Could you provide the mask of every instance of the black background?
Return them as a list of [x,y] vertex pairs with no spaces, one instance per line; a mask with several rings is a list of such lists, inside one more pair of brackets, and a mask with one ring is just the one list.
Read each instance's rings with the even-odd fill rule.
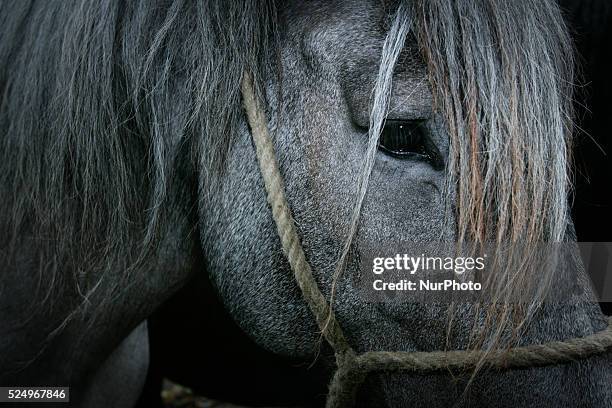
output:
[[[612,206],[610,190],[612,186],[612,138],[610,134],[612,114],[612,3],[608,0],[561,0],[576,46],[580,70],[575,104],[577,129],[574,150],[574,190],[572,202],[572,212],[578,240],[585,242],[612,242]],[[602,303],[602,308],[607,315],[612,314],[612,303]]]

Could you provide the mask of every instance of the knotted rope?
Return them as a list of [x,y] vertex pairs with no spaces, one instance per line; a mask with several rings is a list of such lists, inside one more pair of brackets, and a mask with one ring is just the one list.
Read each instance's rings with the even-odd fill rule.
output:
[[[400,352],[380,351],[357,354],[349,345],[334,314],[316,283],[310,266],[306,259],[285,194],[284,185],[277,162],[272,141],[269,134],[264,110],[255,94],[252,77],[249,73],[245,73],[242,82],[243,101],[254,142],[258,162],[267,193],[267,200],[271,208],[284,253],[289,262],[298,285],[323,335],[335,352],[337,369],[331,381],[326,404],[327,408],[349,407],[353,405],[357,389],[369,372],[387,370],[403,370],[423,372],[442,370],[462,370],[474,367],[485,356],[485,351],[462,350],[425,352]],[[483,363],[490,368],[522,368],[566,363],[609,351],[612,347],[612,316],[605,330],[584,337],[488,352]]]

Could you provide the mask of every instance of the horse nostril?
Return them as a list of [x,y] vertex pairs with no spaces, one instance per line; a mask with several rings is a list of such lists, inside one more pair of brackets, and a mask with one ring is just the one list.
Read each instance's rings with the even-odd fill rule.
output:
[[381,151],[391,156],[401,159],[424,160],[431,164],[434,169],[439,170],[443,169],[444,163],[439,150],[435,144],[430,138],[426,120],[387,120],[382,130],[379,140],[378,146]]

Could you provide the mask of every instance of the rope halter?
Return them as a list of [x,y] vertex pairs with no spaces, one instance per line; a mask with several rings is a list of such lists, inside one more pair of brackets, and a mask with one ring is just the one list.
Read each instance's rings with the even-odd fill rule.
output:
[[[252,76],[245,72],[241,84],[243,101],[256,150],[256,154],[267,195],[284,253],[290,265],[297,283],[324,337],[334,351],[337,368],[329,386],[326,408],[350,407],[354,405],[357,389],[370,372],[390,370],[397,371],[429,372],[444,370],[463,370],[475,367],[485,354],[482,350],[465,350],[422,352],[408,352],[376,351],[357,354],[348,343],[336,318],[315,280],[310,266],[306,259],[286,198],[283,181],[276,158],[272,141],[268,130],[265,112],[255,93]],[[584,337],[487,352],[483,363],[489,367],[498,369],[534,367],[565,363],[607,352],[612,348],[612,316],[605,330]]]

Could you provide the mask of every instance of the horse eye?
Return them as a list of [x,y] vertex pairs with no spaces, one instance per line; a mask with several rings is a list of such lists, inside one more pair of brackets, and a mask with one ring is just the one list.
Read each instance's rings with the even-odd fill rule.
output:
[[383,129],[379,141],[379,149],[385,153],[391,156],[402,159],[409,159],[424,160],[428,162],[436,169],[440,169],[443,165],[439,151],[428,135],[424,120],[416,120],[404,121],[388,120]]

